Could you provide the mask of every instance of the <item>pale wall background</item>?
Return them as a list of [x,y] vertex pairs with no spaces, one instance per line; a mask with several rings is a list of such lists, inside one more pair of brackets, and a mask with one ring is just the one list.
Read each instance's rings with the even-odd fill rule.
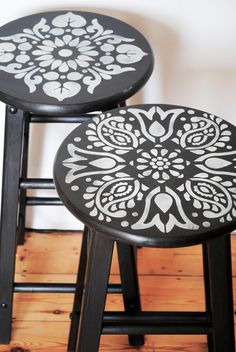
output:
[[[38,12],[54,10],[87,10],[111,15],[129,23],[141,31],[150,42],[155,54],[155,69],[151,79],[142,92],[131,99],[129,103],[150,103],[155,102],[181,104],[205,110],[222,117],[236,125],[236,0],[71,0],[67,1],[63,0],[9,0],[1,2],[0,26],[19,17]],[[53,160],[55,152],[64,138],[75,126],[70,125],[34,125],[31,131],[31,137],[34,142],[31,148],[29,177],[51,177]],[[27,223],[28,227],[43,228],[67,228],[76,229],[82,226],[63,207],[35,207],[28,210]],[[0,166],[2,163],[4,116],[4,104],[0,103]]]

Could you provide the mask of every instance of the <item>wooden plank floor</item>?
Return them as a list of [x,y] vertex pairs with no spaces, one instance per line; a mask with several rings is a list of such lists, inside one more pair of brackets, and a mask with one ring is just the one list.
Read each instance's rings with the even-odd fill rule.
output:
[[[138,261],[143,310],[204,310],[204,299],[202,269],[201,246],[187,248],[173,249],[147,249],[143,248],[138,250]],[[33,351],[54,352],[65,352],[69,327],[69,316],[73,298],[71,294],[19,294],[14,294],[14,312],[12,345],[0,346],[0,352],[29,352]],[[57,233],[43,234],[28,232],[25,246],[18,248],[16,268],[16,282],[74,282],[76,273],[80,249],[81,239],[81,233]],[[128,344],[126,336],[102,336],[100,351],[107,351],[174,352],[207,352],[206,336],[147,336],[145,346],[140,349],[131,348]],[[109,295],[107,301],[107,310],[123,310],[121,295]],[[115,251],[110,282],[119,282],[119,275],[116,252]],[[233,260],[234,290],[236,299],[236,237],[232,240]]]

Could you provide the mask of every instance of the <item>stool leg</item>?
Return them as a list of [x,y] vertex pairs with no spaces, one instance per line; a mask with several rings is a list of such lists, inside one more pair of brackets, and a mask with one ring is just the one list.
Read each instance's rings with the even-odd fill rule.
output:
[[[208,253],[207,245],[205,244],[202,245],[203,261],[204,280],[205,296],[205,304],[206,310],[208,317],[209,320],[211,320],[211,298],[210,289],[209,272]],[[212,334],[208,334],[207,336],[208,348],[209,352],[213,352],[213,336]]]
[[[23,245],[25,241],[25,222],[26,200],[26,189],[20,189],[19,201],[18,230],[18,245]],[[29,116],[26,116],[24,120],[24,133],[22,149],[22,157],[21,174],[21,178],[25,178],[27,177],[28,157],[28,153],[29,131]]]
[[98,352],[100,339],[106,296],[109,277],[114,241],[107,236],[99,233],[93,233],[91,237],[86,274],[84,296],[82,304],[81,314],[77,352]]
[[206,306],[212,322],[213,332],[208,336],[209,352],[220,352],[224,351],[231,352],[235,352],[234,329],[234,315],[232,283],[231,247],[230,244],[230,235],[228,235],[220,238],[209,241],[203,245],[204,268],[205,274],[206,300]]
[[10,342],[11,334],[12,307],[15,262],[17,225],[18,206],[19,196],[19,185],[21,161],[21,151],[23,132],[24,115],[22,111],[7,107],[6,115],[4,156],[3,167],[2,200],[0,234],[0,344],[7,344]]
[[[141,305],[139,288],[137,271],[136,262],[136,247],[121,242],[117,242],[118,257],[119,263],[121,280],[125,310],[128,312],[141,312]],[[129,341],[130,345],[137,346],[142,346],[144,343],[144,335],[129,335]]]
[[71,321],[69,337],[68,346],[68,352],[74,352],[76,349],[76,345],[78,332],[79,324],[80,313],[82,300],[84,284],[86,267],[87,261],[88,235],[89,231],[87,227],[85,227],[83,235],[81,251],[77,278],[76,287],[76,291],[74,297],[73,310],[71,316]]

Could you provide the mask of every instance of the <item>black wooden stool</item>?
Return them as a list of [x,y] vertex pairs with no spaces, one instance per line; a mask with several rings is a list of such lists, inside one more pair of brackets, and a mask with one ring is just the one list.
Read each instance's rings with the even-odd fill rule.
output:
[[59,198],[27,197],[26,189],[49,189],[54,187],[52,179],[27,179],[27,171],[29,123],[36,123],[82,122],[90,119],[92,115],[87,113],[98,111],[104,111],[110,108],[124,105],[126,100],[141,88],[149,78],[153,68],[153,56],[149,45],[143,36],[128,24],[107,16],[85,12],[51,12],[37,14],[19,19],[0,28],[0,100],[7,104],[6,116],[1,225],[0,234],[0,343],[9,343],[11,334],[12,300],[13,292],[75,292],[75,285],[63,284],[29,284],[14,283],[14,273],[16,241],[20,244],[24,243],[25,220],[25,205],[61,205]]
[[[230,239],[229,233],[236,228],[236,128],[222,119],[201,111],[179,106],[161,105],[140,105],[131,107],[117,109],[101,114],[77,128],[65,139],[58,151],[54,168],[54,180],[61,199],[70,211],[87,225],[92,233],[90,243],[85,282],[85,289],[81,311],[78,343],[76,351],[83,352],[98,352],[100,334],[207,334],[209,352],[235,352]],[[114,242],[147,247],[176,247],[202,244],[203,251],[206,305],[206,312],[124,312],[104,312],[107,285]]]

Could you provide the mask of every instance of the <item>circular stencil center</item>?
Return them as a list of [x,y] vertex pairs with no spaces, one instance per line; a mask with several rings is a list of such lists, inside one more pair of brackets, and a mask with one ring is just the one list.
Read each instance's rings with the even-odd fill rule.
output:
[[69,49],[61,49],[58,54],[63,57],[68,57],[72,55],[73,53],[73,51]]

